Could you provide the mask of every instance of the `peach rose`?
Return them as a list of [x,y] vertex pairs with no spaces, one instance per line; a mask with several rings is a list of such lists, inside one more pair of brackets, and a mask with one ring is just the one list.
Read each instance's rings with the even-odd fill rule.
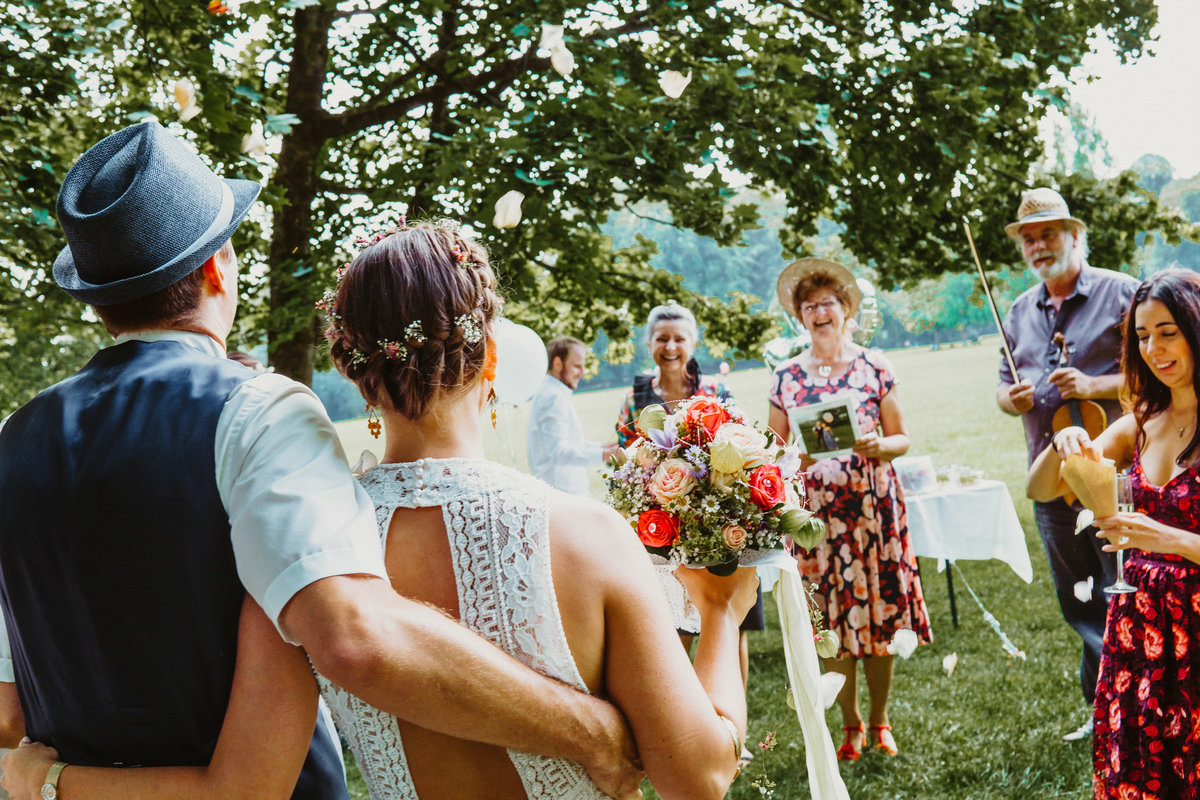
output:
[[723,527],[721,533],[723,541],[726,547],[732,551],[740,551],[745,547],[747,535],[746,530],[741,526],[735,523],[729,523]]
[[[742,463],[737,467],[751,469],[765,464],[768,460],[766,450],[768,446],[767,436],[749,426],[737,423],[727,423],[719,428],[713,437],[713,447],[714,453],[718,444],[731,446],[742,457]],[[729,468],[720,471],[732,472]]]
[[684,496],[697,484],[691,467],[684,459],[670,458],[663,461],[658,467],[652,477],[647,491],[659,502],[665,505]]

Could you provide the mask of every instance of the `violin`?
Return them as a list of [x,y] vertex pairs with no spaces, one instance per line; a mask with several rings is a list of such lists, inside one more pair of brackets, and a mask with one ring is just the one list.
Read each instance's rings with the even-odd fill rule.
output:
[[[1066,400],[1064,405],[1057,409],[1052,419],[1052,428],[1055,433],[1069,426],[1080,427],[1087,431],[1089,437],[1095,440],[1107,426],[1107,418],[1103,407],[1091,400],[1073,399]],[[1058,360],[1058,368],[1068,367],[1069,355],[1067,344],[1063,333],[1060,331],[1053,334],[1052,343],[1060,349]]]

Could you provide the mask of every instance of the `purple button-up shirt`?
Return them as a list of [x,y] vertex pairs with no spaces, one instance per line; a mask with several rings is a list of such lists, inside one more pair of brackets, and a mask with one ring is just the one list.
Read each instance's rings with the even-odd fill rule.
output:
[[[1119,374],[1122,336],[1121,323],[1140,282],[1124,273],[1094,268],[1084,265],[1071,295],[1056,309],[1043,282],[1020,294],[1011,308],[1004,323],[1020,378],[1034,383],[1034,407],[1023,416],[1030,463],[1048,445],[1053,434],[1052,418],[1064,402],[1056,386],[1046,379],[1058,367],[1060,350],[1053,342],[1054,333],[1063,332],[1066,342],[1070,366],[1088,375]],[[1122,414],[1120,403],[1115,399],[1095,400],[1103,407],[1110,424]],[[1002,355],[999,375],[1001,386],[1016,383]]]

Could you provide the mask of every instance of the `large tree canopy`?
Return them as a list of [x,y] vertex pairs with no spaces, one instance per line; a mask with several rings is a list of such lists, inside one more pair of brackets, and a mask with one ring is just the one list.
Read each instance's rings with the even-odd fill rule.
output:
[[[602,332],[619,346],[652,305],[672,296],[695,307],[710,339],[753,357],[772,329],[748,295],[714,298],[682,289],[679,276],[648,266],[655,244],[646,238],[616,249],[600,227],[615,209],[658,209],[671,223],[732,245],[757,222],[756,206],[735,200],[732,180],[781,194],[788,207],[781,235],[787,255],[802,253],[820,215],[844,225],[843,244],[860,262],[873,265],[884,288],[970,267],[959,219],[971,216],[986,264],[1012,263],[1015,253],[1000,233],[1041,154],[1036,125],[1049,108],[1065,104],[1060,79],[1076,67],[1094,35],[1107,35],[1125,57],[1138,57],[1157,16],[1153,0],[904,0],[662,1],[475,0],[242,2],[231,10],[201,1],[23,0],[0,23],[5,81],[0,85],[0,218],[7,228],[0,240],[0,303],[41,321],[5,316],[7,342],[38,337],[20,358],[38,358],[43,379],[97,335],[49,284],[49,267],[61,240],[53,224],[54,193],[66,170],[85,145],[149,112],[183,130],[223,173],[264,180],[270,213],[238,239],[246,277],[240,343],[267,339],[275,367],[304,381],[312,376],[319,324],[313,306],[357,235],[402,213],[448,215],[473,221],[495,257],[514,317],[547,335],[568,332],[590,341]],[[1093,259],[1108,266],[1128,262],[1137,230],[1162,230],[1177,241],[1181,230],[1135,185],[1058,176],[1076,213],[1093,222]],[[494,203],[512,189],[525,193],[522,222],[510,230],[491,225]],[[182,77],[195,84],[199,113],[181,122],[170,89]],[[659,81],[667,69],[692,77],[680,97],[667,96]],[[262,132],[272,155],[242,153],[248,135]],[[545,25],[563,26],[561,45],[542,48]]]

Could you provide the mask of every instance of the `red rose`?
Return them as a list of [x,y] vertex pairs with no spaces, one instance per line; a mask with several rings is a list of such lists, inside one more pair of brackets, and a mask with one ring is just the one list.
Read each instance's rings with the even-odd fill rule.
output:
[[752,501],[763,510],[768,510],[773,507],[784,502],[786,497],[786,488],[779,468],[773,464],[768,464],[759,467],[750,474],[748,484],[750,488]]
[[703,428],[707,433],[710,441],[720,426],[731,419],[730,414],[719,403],[703,398],[695,398],[689,403],[684,417],[685,423],[690,427],[694,425]]
[[678,518],[660,509],[651,509],[642,512],[638,518],[637,531],[639,538],[644,545],[651,547],[660,547],[672,545],[678,539]]

